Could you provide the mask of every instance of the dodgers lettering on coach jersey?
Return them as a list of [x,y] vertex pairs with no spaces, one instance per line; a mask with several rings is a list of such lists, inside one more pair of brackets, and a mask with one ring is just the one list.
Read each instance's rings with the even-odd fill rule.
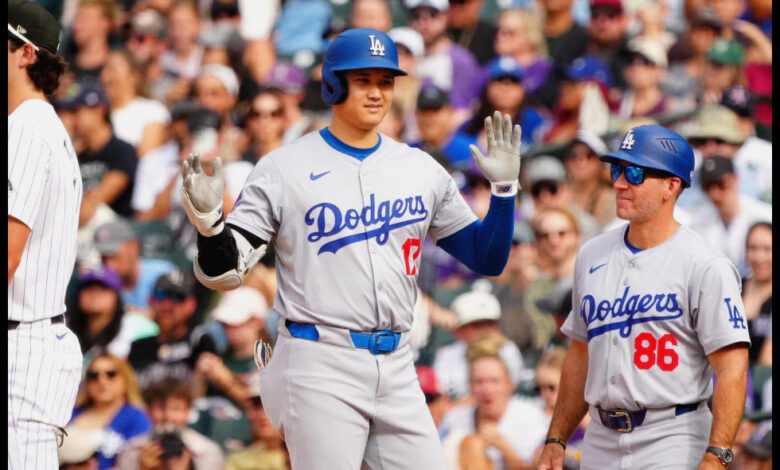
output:
[[248,179],[226,222],[241,227],[266,240],[272,240],[276,248],[278,288],[273,308],[284,318],[303,323],[322,324],[360,331],[383,329],[406,331],[410,329],[417,292],[416,281],[425,234],[435,241],[446,237],[478,220],[459,193],[455,182],[441,165],[425,153],[382,135],[379,149],[362,161],[331,148],[317,131],[261,158]]
[[585,398],[589,404],[608,409],[660,408],[707,399],[712,394],[712,371],[707,355],[731,344],[750,341],[740,291],[741,280],[734,265],[688,228],[681,225],[672,237],[660,245],[634,254],[625,246],[624,235],[627,227],[623,226],[590,240],[582,246],[576,261],[571,312],[561,329],[567,336],[588,344],[589,359]]

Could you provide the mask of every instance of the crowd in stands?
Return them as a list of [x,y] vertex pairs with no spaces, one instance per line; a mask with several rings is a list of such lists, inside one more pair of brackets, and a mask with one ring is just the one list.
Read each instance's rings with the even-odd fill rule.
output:
[[[470,143],[487,150],[483,119],[497,109],[522,126],[522,167],[512,246],[506,269],[497,277],[481,278],[428,240],[424,243],[412,340],[420,381],[451,469],[523,469],[535,466],[555,404],[567,339],[559,329],[572,307],[571,288],[578,248],[587,240],[626,223],[615,217],[615,195],[608,172],[598,156],[614,150],[628,128],[654,122],[687,137],[695,150],[693,184],[680,195],[674,216],[730,258],[742,275],[743,301],[752,344],[745,414],[736,440],[734,469],[771,469],[772,263],[772,0],[36,0],[60,19],[63,27],[60,50],[69,67],[51,101],[71,136],[79,161],[84,191],[80,219],[78,259],[67,297],[67,322],[79,338],[84,357],[84,380],[60,453],[62,469],[177,469],[279,470],[290,468],[285,446],[265,415],[253,353],[255,340],[275,341],[279,316],[272,310],[276,285],[273,249],[248,274],[242,287],[222,295],[204,288],[192,276],[197,234],[188,221],[181,202],[181,161],[197,152],[207,173],[218,155],[224,163],[224,212],[229,214],[253,165],[269,152],[328,124],[329,110],[320,97],[321,61],[331,39],[349,27],[370,27],[387,32],[398,47],[400,66],[410,74],[395,80],[395,102],[379,129],[387,136],[425,150],[451,173],[477,217],[485,217],[492,192],[467,151]],[[587,415],[567,446],[566,468],[578,468],[579,447],[588,424]]]

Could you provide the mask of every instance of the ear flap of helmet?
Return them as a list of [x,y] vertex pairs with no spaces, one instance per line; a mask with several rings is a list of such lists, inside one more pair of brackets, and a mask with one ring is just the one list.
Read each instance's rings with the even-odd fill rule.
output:
[[346,97],[346,84],[329,66],[323,66],[322,71],[322,82],[321,95],[326,104],[331,106],[338,103],[343,102]]

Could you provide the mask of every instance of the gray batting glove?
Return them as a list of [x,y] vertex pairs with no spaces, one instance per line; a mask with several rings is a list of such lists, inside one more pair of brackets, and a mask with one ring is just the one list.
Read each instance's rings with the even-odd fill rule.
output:
[[516,194],[519,184],[518,180],[521,162],[520,152],[521,140],[521,127],[515,124],[513,133],[511,117],[507,114],[502,117],[500,111],[495,111],[492,120],[490,116],[485,118],[485,127],[488,143],[487,156],[483,155],[479,148],[472,144],[469,147],[477,165],[484,175],[491,183],[493,193],[499,196],[508,196]]
[[182,166],[182,194],[183,204],[190,221],[202,235],[208,237],[216,235],[222,231],[224,225],[222,219],[223,187],[224,181],[221,158],[217,157],[213,163],[213,176],[208,176],[202,170],[199,154],[189,154]]

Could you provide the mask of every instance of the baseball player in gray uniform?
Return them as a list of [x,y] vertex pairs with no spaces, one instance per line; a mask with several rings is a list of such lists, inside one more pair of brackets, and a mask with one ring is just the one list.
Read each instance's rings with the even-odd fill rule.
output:
[[[561,329],[572,341],[564,366],[558,398],[538,470],[562,469],[565,442],[587,411],[592,416],[583,443],[581,469],[690,469],[721,468],[733,458],[730,448],[743,412],[746,389],[749,338],[741,296],[740,278],[734,264],[694,233],[674,220],[673,209],[681,190],[689,185],[695,161],[691,147],[680,135],[656,125],[634,127],[625,134],[618,151],[599,157],[610,164],[618,216],[630,223],[601,235],[582,245],[576,263],[572,299],[573,308]],[[712,412],[705,403],[713,395]],[[713,394],[713,371],[716,381]]]
[[273,307],[281,318],[273,359],[267,345],[260,345],[257,356],[262,385],[261,395],[270,419],[287,443],[294,469],[411,469],[442,469],[443,461],[440,442],[417,379],[408,340],[418,290],[416,285],[423,239],[427,235],[475,271],[489,276],[501,273],[508,257],[513,229],[512,216],[520,166],[520,128],[498,113],[486,122],[489,143],[486,157],[473,146],[475,161],[493,185],[489,214],[480,222],[462,198],[453,179],[430,155],[381,135],[377,130],[393,99],[394,76],[406,74],[398,66],[396,46],[386,34],[372,29],[351,29],[334,38],[324,58],[322,96],[332,107],[332,122],[326,129],[308,134],[262,158],[251,172],[228,218],[221,222],[221,165],[216,159],[212,178],[201,171],[197,155],[183,163],[183,196],[190,220],[198,229],[198,257],[194,269],[199,281],[216,291],[238,287],[246,270],[262,256],[268,243],[275,245],[278,288]]
[[82,193],[82,183],[77,158],[66,130],[45,96],[56,88],[66,63],[56,55],[60,29],[57,20],[42,7],[32,2],[12,0],[8,4],[8,469],[58,469],[57,443],[63,428],[70,419],[81,376],[82,357],[77,337],[64,323],[66,288],[75,264],[77,244],[77,226]]

